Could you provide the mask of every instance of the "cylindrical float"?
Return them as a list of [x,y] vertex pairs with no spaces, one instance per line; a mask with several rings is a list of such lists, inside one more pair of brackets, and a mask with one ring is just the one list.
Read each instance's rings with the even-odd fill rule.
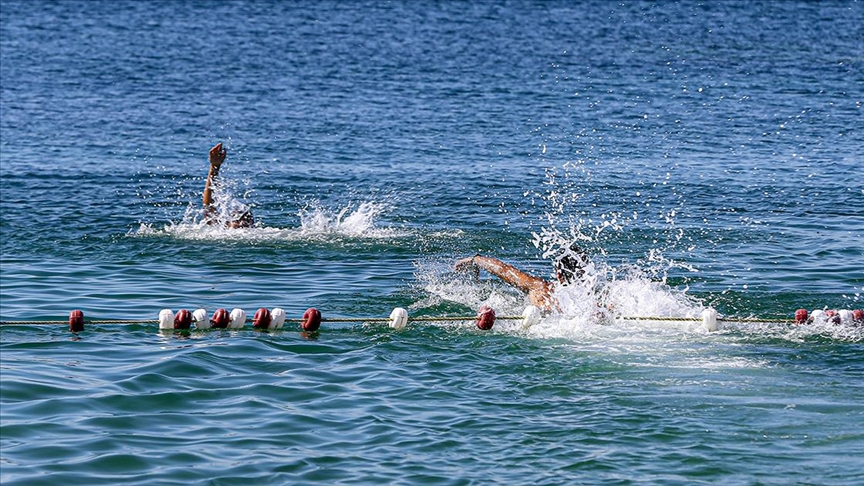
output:
[[489,330],[493,327],[495,320],[495,311],[490,307],[485,305],[480,307],[477,316],[476,325],[479,329],[484,330]]
[[192,323],[193,317],[191,312],[186,309],[180,309],[177,313],[174,318],[173,324],[173,328],[176,329],[183,330],[190,329]]
[[202,308],[198,308],[193,313],[193,318],[195,325],[197,329],[208,329],[211,327],[211,323],[208,318],[206,310]]
[[845,310],[840,310],[839,309],[838,314],[840,318],[840,323],[847,326],[852,324],[852,311],[848,310],[843,309]]
[[315,308],[309,308],[304,312],[302,319],[301,326],[304,330],[309,332],[313,332],[318,330],[320,326],[322,317],[320,311]]
[[825,312],[819,309],[815,309],[810,313],[810,317],[809,322],[820,325],[825,323],[826,319]]
[[263,307],[257,310],[253,318],[253,327],[257,329],[268,329],[270,326],[272,320],[272,316],[269,310]]
[[227,310],[223,308],[218,308],[214,313],[210,321],[212,328],[227,328],[230,322],[230,316]]
[[70,332],[82,332],[84,329],[84,316],[83,311],[79,310],[74,310],[70,312],[69,320],[69,324]]
[[246,312],[242,309],[236,308],[231,311],[230,316],[230,321],[229,328],[234,329],[239,329],[244,327],[246,319]]
[[405,328],[407,324],[408,318],[407,310],[400,307],[395,307],[392,311],[389,317],[390,318],[389,327],[396,330],[401,330]]
[[281,308],[277,307],[272,309],[271,314],[271,320],[269,328],[272,329],[280,329],[282,328],[286,318],[286,312]]
[[527,329],[537,324],[541,321],[542,317],[542,311],[536,306],[531,305],[526,307],[523,311],[521,324],[523,329]]
[[159,330],[174,330],[174,312],[170,309],[162,309],[159,313]]

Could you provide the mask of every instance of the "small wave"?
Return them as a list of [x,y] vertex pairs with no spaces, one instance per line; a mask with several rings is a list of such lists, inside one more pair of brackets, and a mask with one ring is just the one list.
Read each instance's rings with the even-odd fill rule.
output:
[[284,228],[268,226],[260,221],[248,228],[229,228],[224,225],[216,224],[211,225],[201,220],[198,209],[188,209],[180,222],[166,224],[161,226],[150,223],[141,223],[138,228],[129,232],[128,236],[170,236],[178,239],[219,241],[268,241],[325,240],[333,237],[359,239],[386,239],[408,237],[412,235],[409,231],[399,228],[378,226],[376,219],[390,208],[386,205],[372,202],[364,202],[356,206],[352,204],[335,211],[316,205],[304,208],[299,212],[300,226],[295,228]]

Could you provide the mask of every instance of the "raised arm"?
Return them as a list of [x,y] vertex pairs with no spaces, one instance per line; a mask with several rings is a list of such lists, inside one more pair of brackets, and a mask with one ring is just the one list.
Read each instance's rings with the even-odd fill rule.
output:
[[552,296],[554,289],[554,285],[546,280],[530,275],[516,268],[497,259],[480,255],[460,260],[455,264],[455,270],[460,271],[472,270],[477,273],[480,268],[499,278],[506,283],[527,293],[529,301],[536,306],[547,311],[557,308],[556,303]]
[[525,273],[513,266],[494,258],[479,256],[463,259],[459,261],[455,264],[455,269],[458,271],[480,268],[499,278],[508,284],[520,289],[525,292],[529,292],[546,288],[548,284],[545,280]]
[[223,147],[221,142],[210,149],[209,156],[210,167],[203,194],[203,205],[205,209],[211,207],[214,202],[212,195],[212,186],[216,177],[218,176],[219,169],[226,157],[226,151]]

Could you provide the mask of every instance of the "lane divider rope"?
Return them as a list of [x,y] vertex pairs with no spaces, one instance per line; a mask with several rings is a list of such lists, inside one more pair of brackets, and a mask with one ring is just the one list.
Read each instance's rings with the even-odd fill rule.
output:
[[[254,317],[248,319],[244,310],[236,308],[230,312],[221,307],[208,319],[206,309],[198,309],[193,312],[181,308],[176,314],[170,309],[160,310],[159,319],[85,319],[82,310],[72,310],[68,321],[56,320],[0,320],[0,326],[63,325],[68,324],[71,332],[83,331],[85,323],[89,325],[147,325],[158,324],[161,330],[191,330],[194,323],[196,329],[220,328],[239,329],[249,322],[257,329],[281,329],[285,323],[298,324],[306,331],[317,331],[321,323],[389,323],[389,327],[399,330],[404,328],[410,322],[455,322],[474,321],[479,329],[490,330],[496,320],[522,320],[522,328],[528,328],[538,323],[545,317],[542,311],[534,306],[527,306],[522,315],[512,315],[496,316],[492,307],[482,306],[476,316],[423,316],[409,317],[405,308],[395,307],[389,317],[323,317],[317,308],[309,308],[300,319],[288,318],[282,308],[259,308]],[[792,324],[825,323],[841,325],[864,326],[864,310],[825,310],[817,309],[811,312],[801,308],[795,312],[794,318],[720,317],[713,308],[706,308],[699,317],[651,316],[610,316],[615,321],[680,322],[701,322],[707,331],[716,331],[718,322],[757,324]]]

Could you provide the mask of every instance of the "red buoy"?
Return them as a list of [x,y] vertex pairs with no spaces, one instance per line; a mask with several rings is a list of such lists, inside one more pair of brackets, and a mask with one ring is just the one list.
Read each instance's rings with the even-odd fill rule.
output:
[[852,319],[856,324],[860,324],[864,323],[864,310],[858,309],[856,309],[852,311]]
[[310,308],[305,311],[302,319],[301,326],[304,330],[309,332],[313,332],[318,330],[320,326],[322,317],[320,311],[315,308]]
[[267,329],[272,321],[272,317],[270,311],[266,308],[263,307],[258,309],[254,316],[253,321],[253,327]]
[[795,313],[795,320],[796,324],[804,324],[807,322],[808,316],[808,311],[805,309],[798,309]]
[[74,310],[70,313],[69,320],[70,332],[82,332],[84,329],[84,313],[80,310]]
[[495,320],[495,310],[488,306],[482,306],[478,311],[477,319],[476,324],[479,329],[484,330],[489,330],[493,327]]
[[218,308],[214,313],[210,321],[213,328],[226,328],[230,322],[230,315],[226,309],[222,308]]
[[174,329],[190,329],[193,317],[191,312],[186,309],[180,309],[175,316],[174,321]]

